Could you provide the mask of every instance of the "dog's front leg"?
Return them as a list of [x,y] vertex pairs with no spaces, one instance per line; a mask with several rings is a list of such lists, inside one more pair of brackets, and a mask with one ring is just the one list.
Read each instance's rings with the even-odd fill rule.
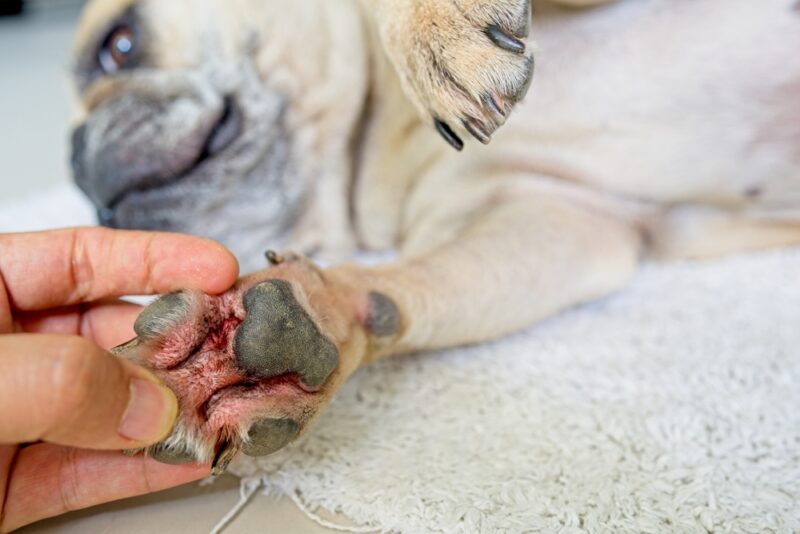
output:
[[322,270],[300,256],[269,254],[273,267],[242,279],[231,291],[216,297],[189,290],[166,296],[146,309],[135,324],[138,337],[115,352],[148,367],[175,391],[181,405],[180,417],[171,437],[148,451],[154,458],[171,463],[213,458],[219,472],[239,449],[255,457],[276,451],[302,433],[343,383],[363,362],[391,354],[481,341],[520,329],[571,305],[609,293],[624,283],[636,264],[639,241],[636,232],[614,217],[526,187],[493,186],[477,196],[463,189],[452,207],[441,201],[433,212],[421,217],[404,242],[406,258],[379,268],[349,265]]
[[483,143],[489,143],[492,135],[506,120],[513,108],[526,94],[533,76],[534,61],[528,42],[531,15],[530,0],[361,0],[372,17],[387,55],[394,65],[407,95],[417,108],[423,119],[436,129],[455,149],[462,150],[464,136],[472,137]]
[[[431,213],[429,227],[423,219],[416,224],[417,234],[407,236],[408,258],[382,267],[341,266],[328,271],[328,277],[376,298],[375,318],[365,315],[376,327],[371,334],[370,358],[391,354],[477,342],[497,337],[525,327],[575,304],[606,295],[622,286],[628,280],[638,261],[640,238],[632,226],[609,215],[539,191],[500,186],[486,193],[481,202],[471,204],[470,215]],[[450,232],[453,238],[430,249],[431,238]]]

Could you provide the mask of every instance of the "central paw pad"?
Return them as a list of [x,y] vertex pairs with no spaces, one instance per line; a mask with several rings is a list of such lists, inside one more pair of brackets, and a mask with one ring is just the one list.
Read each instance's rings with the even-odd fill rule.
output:
[[289,283],[282,280],[272,280],[255,285],[244,294],[246,318],[236,334],[234,348],[238,365],[252,375],[270,377],[296,372],[303,385],[310,389],[318,389],[338,364],[338,352],[333,343],[323,336],[315,324],[295,298]]

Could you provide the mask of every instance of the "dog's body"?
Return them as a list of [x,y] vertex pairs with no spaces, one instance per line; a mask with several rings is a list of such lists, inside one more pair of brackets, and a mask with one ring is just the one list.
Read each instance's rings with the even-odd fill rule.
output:
[[[541,3],[534,28],[539,50],[536,81],[526,101],[516,109],[508,124],[496,134],[489,149],[476,148],[460,155],[437,145],[432,156],[429,142],[409,134],[400,144],[396,134],[388,133],[389,143],[378,143],[365,152],[378,155],[359,174],[366,182],[356,197],[356,214],[368,214],[359,220],[358,234],[369,247],[392,247],[409,235],[408,223],[424,217],[397,192],[420,188],[420,182],[461,178],[467,169],[481,168],[479,173],[495,183],[512,174],[541,188],[551,188],[554,195],[571,193],[593,204],[603,204],[615,217],[636,223],[647,240],[644,252],[668,258],[705,256],[796,241],[800,184],[800,67],[791,63],[790,50],[800,44],[800,14],[790,12],[791,2],[752,3],[705,0],[701,2],[621,2],[613,6],[576,13]],[[414,159],[436,169],[430,173],[408,172]],[[427,243],[441,239],[441,225],[417,239]],[[393,169],[400,175],[393,180],[373,179]],[[434,195],[438,204],[455,195]]]
[[[359,247],[400,250],[400,260],[382,267],[339,266],[320,271],[304,260],[288,261],[272,255],[276,267],[247,279],[221,300],[189,293],[160,311],[157,330],[144,319],[126,353],[157,369],[183,400],[184,414],[176,432],[156,455],[227,458],[232,451],[270,452],[295,436],[359,364],[383,355],[485,340],[519,329],[569,306],[604,295],[623,286],[642,256],[697,257],[800,242],[800,66],[791,54],[800,48],[800,15],[793,0],[627,0],[581,11],[534,1],[537,76],[529,96],[495,134],[529,82],[532,64],[523,42],[528,13],[526,0],[343,0],[202,2],[149,0],[134,9],[98,1],[90,7],[80,33],[78,57],[90,57],[121,16],[145,25],[156,54],[118,72],[96,74],[96,65],[78,61],[87,122],[76,137],[77,178],[112,225],[192,231],[222,240],[247,260],[272,241],[333,256]],[[264,307],[301,324],[310,353],[297,354],[296,339],[243,363],[247,335],[227,332],[227,316],[239,326],[248,314],[272,322]],[[203,394],[181,395],[189,379],[173,370],[191,354],[210,354],[225,360],[225,393],[209,385]],[[207,325],[194,344],[171,345],[163,339],[202,316]],[[491,143],[487,148],[473,143],[458,153],[441,141],[433,126],[455,147],[466,134]],[[203,344],[208,331],[226,331],[227,346]],[[300,375],[299,389],[261,381]],[[129,124],[159,124],[139,139]],[[206,365],[189,374],[195,380],[212,373]],[[561,1],[576,6],[603,2]]]

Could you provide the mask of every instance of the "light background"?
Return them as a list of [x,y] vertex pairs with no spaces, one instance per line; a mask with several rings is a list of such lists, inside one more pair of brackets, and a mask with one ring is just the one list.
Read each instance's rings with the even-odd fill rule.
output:
[[[69,183],[69,136],[70,94],[68,81],[69,53],[72,33],[82,2],[78,0],[37,0],[24,18],[0,19],[0,172],[0,201],[23,202],[24,197],[37,196],[49,187]],[[119,534],[146,532],[206,532],[238,500],[238,484],[232,477],[223,477],[216,485],[202,488],[191,486],[71,514],[37,524],[20,531],[26,534],[88,534],[104,532]],[[237,518],[227,533],[276,532],[298,534],[325,532],[305,518],[288,500],[257,496],[254,503]]]
[[[54,192],[51,188],[71,183],[69,164],[70,117],[73,98],[69,78],[70,54],[73,34],[83,0],[28,0],[25,15],[17,17],[0,17],[0,209],[10,210],[5,214],[15,220],[14,229],[47,227],[52,219],[58,224],[65,215],[50,213],[63,203],[58,197],[67,190],[63,187]],[[159,532],[207,532],[239,500],[238,481],[229,475],[209,487],[188,486],[69,514],[30,526],[18,532],[30,534],[88,534],[106,532],[129,534],[152,531],[156,524]],[[255,503],[240,514],[225,533],[230,534],[261,532],[268,526],[270,532],[290,532],[294,534],[314,534],[331,531],[320,528],[309,520],[287,499],[259,495],[254,497]],[[87,219],[88,213],[76,216],[78,220]],[[67,202],[72,209],[75,201]]]
[[28,2],[26,13],[18,17],[0,17],[0,162],[0,202],[28,196],[51,186],[69,182],[69,121],[72,98],[69,80],[70,50],[73,30],[83,2],[79,0],[40,0]]

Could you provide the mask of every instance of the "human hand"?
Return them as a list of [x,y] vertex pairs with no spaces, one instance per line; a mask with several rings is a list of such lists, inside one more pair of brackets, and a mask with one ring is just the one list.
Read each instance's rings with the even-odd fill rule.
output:
[[156,443],[169,433],[178,410],[174,395],[146,370],[110,355],[106,350],[135,336],[131,327],[141,308],[115,299],[122,295],[163,293],[188,286],[213,294],[229,289],[238,275],[238,265],[232,255],[217,243],[182,235],[85,228],[25,234],[0,234],[0,532],[7,532],[37,520],[106,502],[168,488],[207,476],[209,465],[166,466],[143,456],[127,457],[118,451]]

